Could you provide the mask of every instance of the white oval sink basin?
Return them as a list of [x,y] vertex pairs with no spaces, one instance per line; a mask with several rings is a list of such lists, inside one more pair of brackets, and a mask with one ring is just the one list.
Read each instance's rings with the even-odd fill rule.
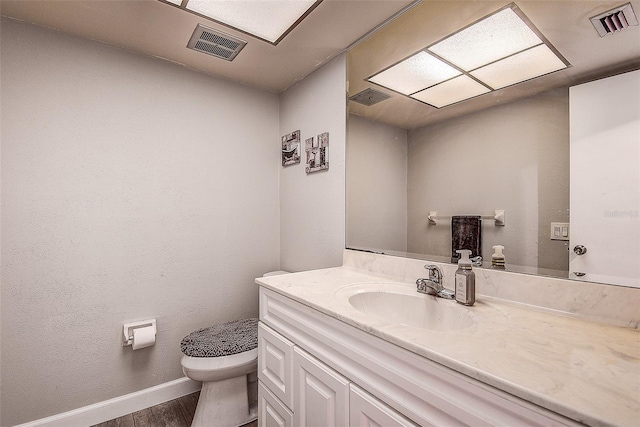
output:
[[475,323],[472,311],[452,300],[446,300],[422,294],[411,294],[382,291],[363,291],[350,296],[348,300],[351,305],[359,311],[377,318],[387,323],[394,324],[404,324],[409,326],[438,331],[445,331],[463,329],[471,326]]

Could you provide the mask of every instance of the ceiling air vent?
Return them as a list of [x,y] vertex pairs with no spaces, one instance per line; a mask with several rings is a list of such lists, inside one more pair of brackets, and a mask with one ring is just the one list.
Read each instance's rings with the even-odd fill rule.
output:
[[599,35],[603,37],[608,34],[621,31],[631,26],[638,26],[638,20],[634,12],[631,4],[627,3],[604,13],[590,18],[591,21]]
[[387,99],[392,96],[382,92],[369,88],[362,91],[357,94],[350,97],[349,100],[362,104],[366,106],[371,106]]
[[219,31],[198,24],[187,46],[188,48],[208,54],[228,61],[232,61],[244,47],[248,43],[245,41]]

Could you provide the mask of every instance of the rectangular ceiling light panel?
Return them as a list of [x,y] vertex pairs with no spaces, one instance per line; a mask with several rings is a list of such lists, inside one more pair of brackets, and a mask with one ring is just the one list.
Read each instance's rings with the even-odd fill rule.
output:
[[553,52],[550,48],[543,44],[533,48],[480,68],[470,73],[472,75],[485,83],[494,89],[499,89],[565,68],[566,66]]
[[187,4],[186,9],[208,17],[214,20],[255,36],[261,39],[274,43],[278,42],[317,2],[316,0],[189,0]]
[[471,78],[465,75],[460,76],[417,93],[411,97],[438,108],[453,104],[491,91],[490,89],[477,82]]
[[522,13],[514,3],[506,7],[424,49],[416,54],[378,73],[367,80],[434,106],[438,108],[563,69],[569,66],[568,62],[559,55]]
[[436,84],[462,73],[457,69],[439,60],[433,56],[423,51],[422,51],[409,58],[375,75],[369,79],[372,82],[388,88],[405,95],[409,95],[425,88]]
[[510,8],[506,8],[452,35],[430,47],[429,50],[464,70],[469,71],[489,63],[542,43],[542,41],[530,27]]

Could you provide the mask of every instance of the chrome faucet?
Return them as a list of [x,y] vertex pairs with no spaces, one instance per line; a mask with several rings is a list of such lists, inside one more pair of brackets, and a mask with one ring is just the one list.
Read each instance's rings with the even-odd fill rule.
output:
[[454,298],[454,292],[443,287],[443,274],[440,268],[434,265],[426,265],[423,267],[429,271],[429,278],[419,278],[416,282],[418,292],[436,296],[441,298],[452,299]]

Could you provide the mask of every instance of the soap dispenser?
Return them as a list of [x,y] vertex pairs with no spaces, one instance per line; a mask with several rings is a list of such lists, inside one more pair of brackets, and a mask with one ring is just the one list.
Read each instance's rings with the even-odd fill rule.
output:
[[493,245],[494,252],[492,256],[492,268],[499,269],[505,269],[505,256],[503,252],[504,248],[504,246],[500,245],[495,245],[494,247]]
[[471,250],[457,250],[456,253],[460,254],[460,258],[458,262],[458,268],[455,274],[455,296],[456,302],[468,306],[472,306],[475,302],[475,274],[472,269],[472,264],[470,258]]

